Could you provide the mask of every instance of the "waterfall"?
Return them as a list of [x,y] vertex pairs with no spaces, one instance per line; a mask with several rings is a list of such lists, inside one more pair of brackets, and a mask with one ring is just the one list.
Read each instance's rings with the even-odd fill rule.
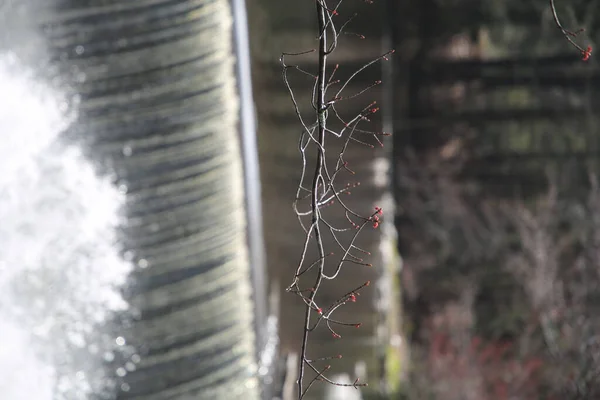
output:
[[74,103],[56,89],[44,83],[12,52],[0,54],[0,134],[0,321],[0,392],[5,400],[72,400],[87,399],[91,393],[109,399],[111,390],[103,364],[112,359],[127,345],[104,328],[114,313],[124,311],[127,306],[121,297],[119,290],[131,268],[130,263],[120,257],[116,244],[116,228],[120,222],[119,212],[125,198],[108,178],[97,175],[78,147],[63,141],[60,135],[74,119]]

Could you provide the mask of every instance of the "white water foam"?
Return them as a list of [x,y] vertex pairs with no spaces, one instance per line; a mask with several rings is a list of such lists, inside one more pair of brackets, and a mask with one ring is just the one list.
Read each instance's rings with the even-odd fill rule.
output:
[[106,344],[119,345],[119,340],[102,335],[100,327],[113,313],[124,310],[127,306],[118,291],[131,269],[131,264],[120,258],[116,243],[116,228],[120,223],[119,212],[124,202],[123,196],[110,182],[108,178],[99,177],[90,163],[75,146],[67,146],[59,141],[59,136],[74,119],[67,115],[68,104],[60,94],[35,80],[30,72],[26,72],[14,55],[0,54],[0,207],[0,397],[6,400],[85,400],[92,393],[97,394],[107,382],[101,360],[111,353]]

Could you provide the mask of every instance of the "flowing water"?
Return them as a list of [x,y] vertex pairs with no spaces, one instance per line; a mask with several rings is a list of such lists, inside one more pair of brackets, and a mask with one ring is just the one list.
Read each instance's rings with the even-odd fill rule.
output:
[[[251,304],[243,301],[250,294],[241,169],[236,136],[237,103],[229,73],[234,61],[225,47],[230,21],[223,1],[162,2],[147,0],[125,4],[123,8],[140,8],[121,13],[119,1],[90,11],[77,2],[56,0],[57,7],[44,15],[51,2],[8,0],[0,3],[0,270],[0,398],[10,400],[163,399],[201,397],[204,389],[227,400],[237,391],[255,399],[256,388]],[[285,287],[298,256],[299,228],[290,207],[299,160],[295,152],[297,124],[290,128],[289,104],[279,85],[277,94],[263,90],[257,100],[262,127],[261,153],[263,168],[270,278]],[[344,332],[345,340],[334,344],[327,333],[314,342],[316,352],[344,353],[345,361],[336,372],[377,378],[380,355],[376,347],[383,288],[378,283],[340,317],[359,319],[362,329]],[[385,163],[381,154],[360,148],[347,154],[365,188],[351,203],[365,212],[378,205],[385,185],[372,180],[378,165]],[[282,301],[282,341],[285,352],[297,349],[300,305],[291,295]],[[378,268],[349,269],[331,295],[384,275]],[[272,81],[269,61],[260,65],[264,72],[258,84]],[[371,251],[381,244],[376,233],[363,242]],[[376,39],[366,57],[380,53]],[[379,253],[368,261],[381,265]],[[233,383],[223,383],[223,377],[235,379]]]
[[75,118],[76,109],[71,99],[39,78],[38,74],[13,53],[0,53],[0,130],[2,137],[0,144],[0,391],[4,400],[24,400],[87,399],[90,393],[100,394],[109,390],[103,365],[106,360],[112,360],[125,343],[103,327],[115,312],[121,312],[128,308],[119,291],[132,265],[120,257],[116,244],[116,228],[120,222],[120,212],[124,197],[108,178],[97,175],[78,147],[61,140],[61,134]]
[[8,400],[173,399],[177,398],[224,399],[243,394],[250,400],[258,397],[245,219],[242,163],[238,143],[238,109],[231,43],[231,12],[227,0],[104,2],[93,4],[79,1],[9,0],[0,3],[0,309],[0,398]]

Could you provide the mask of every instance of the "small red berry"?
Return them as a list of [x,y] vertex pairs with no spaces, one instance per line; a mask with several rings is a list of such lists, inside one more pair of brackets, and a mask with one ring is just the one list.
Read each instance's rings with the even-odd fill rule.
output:
[[586,50],[582,52],[582,56],[583,56],[582,60],[585,61],[589,60],[590,56],[591,58],[592,51],[592,47],[590,46],[588,46]]

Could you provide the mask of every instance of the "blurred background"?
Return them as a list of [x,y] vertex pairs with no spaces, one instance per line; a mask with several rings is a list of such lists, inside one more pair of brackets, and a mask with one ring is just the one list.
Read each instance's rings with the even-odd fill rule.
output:
[[[549,1],[408,1],[344,2],[341,10],[360,13],[351,29],[367,36],[365,40],[347,37],[337,60],[350,71],[391,48],[396,50],[391,63],[361,73],[363,88],[379,78],[384,82],[375,96],[383,101],[382,127],[393,133],[391,149],[372,156],[365,150],[362,157],[376,176],[377,166],[384,165],[390,179],[382,193],[368,189],[365,196],[394,195],[395,231],[380,238],[397,251],[380,264],[383,279],[398,279],[383,292],[403,306],[399,316],[387,307],[382,320],[395,320],[400,332],[388,323],[379,371],[387,389],[413,399],[468,399],[595,398],[598,393],[598,324],[595,320],[600,259],[598,236],[598,135],[595,131],[594,81],[599,69],[595,61],[583,62],[581,54],[567,43],[555,25]],[[264,192],[266,199],[284,196],[268,165],[283,154],[282,133],[282,114],[293,115],[273,98],[281,93],[274,53],[314,48],[314,18],[311,5],[300,2],[293,5],[264,1],[249,1],[251,34],[262,38],[253,41],[255,88],[276,86],[270,94],[257,90]],[[594,1],[562,1],[555,4],[563,25],[569,30],[587,29],[576,41],[583,47],[597,43],[596,27],[599,4]],[[277,231],[275,221],[285,212],[265,215],[270,227],[266,232],[268,254],[278,254],[269,231]],[[278,139],[268,136],[272,128]]]
[[[6,400],[283,398],[294,385],[304,306],[298,297],[285,292],[300,257],[303,234],[292,207],[301,168],[298,141],[301,129],[281,76],[280,52],[299,52],[317,47],[315,5],[311,1],[235,0],[41,1],[0,0],[0,394]],[[385,211],[381,228],[362,235],[360,246],[371,251],[372,268],[351,265],[325,293],[330,301],[367,280],[373,281],[356,302],[340,309],[339,319],[362,322],[361,328],[344,330],[338,341],[325,329],[314,334],[310,352],[314,357],[343,354],[343,360],[333,360],[331,373],[343,381],[365,380],[370,386],[359,391],[316,384],[310,398],[371,399],[600,399],[600,298],[600,199],[595,87],[600,73],[594,55],[586,62],[557,29],[548,0],[467,0],[376,1],[344,0],[339,8],[340,22],[357,12],[347,31],[366,36],[344,35],[332,60],[340,79],[392,48],[395,55],[362,71],[347,90],[356,93],[379,79],[382,83],[348,104],[344,112],[352,116],[375,99],[382,109],[369,128],[394,133],[374,149],[354,145],[346,156],[356,174],[348,182],[361,182],[347,202],[364,214],[381,205]],[[597,44],[598,0],[560,0],[555,9],[567,30],[587,29],[574,40],[584,48]],[[309,107],[311,81],[297,75],[290,78],[300,103]],[[306,69],[316,68],[316,57],[309,55],[293,60]]]

